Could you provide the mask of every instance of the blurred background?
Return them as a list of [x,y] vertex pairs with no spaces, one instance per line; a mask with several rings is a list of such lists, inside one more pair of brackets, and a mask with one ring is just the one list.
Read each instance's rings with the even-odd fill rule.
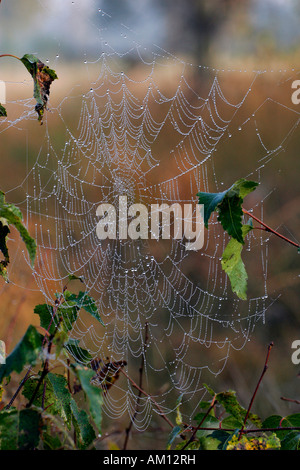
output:
[[[298,129],[300,105],[294,105],[290,100],[292,80],[299,79],[300,5],[297,0],[191,0],[98,0],[54,0],[50,2],[43,0],[2,0],[0,7],[0,54],[9,53],[21,56],[25,53],[34,53],[57,71],[60,80],[53,85],[51,97],[53,104],[59,103],[73,86],[88,79],[83,61],[98,60],[102,49],[125,54],[134,42],[151,49],[153,44],[185,61],[214,68],[260,70],[269,71],[245,106],[245,120],[268,96],[283,106],[266,106],[259,123],[266,144],[273,148],[289,134],[283,151],[278,153],[260,173],[262,188],[258,201],[264,200],[264,221],[295,241],[300,241],[299,195],[299,158],[300,138]],[[299,405],[280,398],[300,399],[298,374],[300,367],[291,362],[292,342],[300,337],[299,290],[299,256],[296,249],[271,236],[268,254],[268,292],[275,301],[267,313],[265,324],[257,327],[250,342],[240,351],[232,351],[227,366],[221,375],[212,379],[210,385],[218,391],[233,388],[246,408],[263,367],[268,344],[274,342],[268,371],[260,388],[253,410],[264,416],[272,413],[285,415],[299,410]],[[21,274],[20,286],[7,284],[0,280],[0,339],[6,341],[8,352],[13,348],[30,323],[37,323],[32,313],[34,305],[44,300],[26,269]],[[1,161],[0,186],[7,194],[21,183],[38,153],[41,144],[38,138],[28,140],[26,133],[17,133],[15,124],[12,129],[0,130],[0,151]],[[222,146],[217,155],[215,168],[217,180],[221,180],[226,186],[247,173],[253,164],[257,169],[257,140],[253,141],[251,133],[245,132],[232,143]],[[0,64],[0,78],[7,82],[7,100],[27,99],[31,92],[31,82],[19,64],[3,57]],[[246,263],[249,275],[249,289],[255,289],[257,261],[247,253]],[[247,87],[241,74],[234,86],[236,90]],[[226,83],[226,90],[233,95],[232,83]],[[57,134],[63,140],[63,132],[57,123]],[[295,111],[293,117],[286,109]]]

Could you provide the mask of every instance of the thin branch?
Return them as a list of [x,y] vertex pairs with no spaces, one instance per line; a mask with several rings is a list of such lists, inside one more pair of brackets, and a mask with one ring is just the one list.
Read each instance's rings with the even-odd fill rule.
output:
[[[300,427],[284,427],[278,426],[280,427],[270,428],[260,428],[244,429],[242,434],[259,433],[270,432],[287,431],[296,430],[300,430]],[[201,427],[200,429],[204,431],[220,431],[220,428],[221,429],[226,432],[235,432],[237,428],[230,428],[210,427]],[[198,427],[193,427],[189,425],[185,425],[192,430],[197,429],[198,431]]]
[[273,234],[287,242],[298,248],[300,248],[300,245],[297,243],[289,239],[270,227],[248,211],[244,209],[242,209],[243,213],[247,215],[257,222],[263,226],[265,230]]
[[174,426],[173,424],[167,417],[164,413],[159,405],[151,395],[150,395],[137,385],[128,375],[123,369],[120,369],[120,372],[130,381],[134,388],[135,388],[139,391],[144,395],[150,399],[155,406],[159,412],[160,416],[169,424],[169,426],[173,428]]
[[268,366],[268,362],[270,354],[271,349],[273,346],[273,342],[271,342],[268,347],[267,355],[266,358],[263,370],[260,377],[253,394],[245,416],[243,424],[241,429],[239,433],[239,439],[241,438],[244,431],[244,428],[247,422],[255,397],[264,375],[266,373]]
[[17,389],[9,403],[6,405],[5,409],[7,410],[11,407],[23,386],[29,377],[29,375],[31,372],[31,366],[27,371],[24,377],[20,383]]
[[11,57],[16,59],[21,60],[20,58],[12,54],[2,54],[1,53],[0,58],[5,57]]
[[216,396],[214,396],[212,400],[211,404],[208,409],[203,418],[200,422],[197,427],[195,427],[192,434],[190,438],[186,443],[181,450],[185,450],[188,445],[194,440],[194,436],[195,437],[197,432],[201,427],[203,423],[206,419],[210,412],[214,407],[216,403]]
[[146,347],[148,342],[148,323],[146,323],[145,326],[145,336],[144,340],[142,358],[141,365],[139,371],[139,390],[136,404],[136,408],[133,416],[131,420],[129,425],[125,431],[126,433],[125,439],[123,447],[123,450],[126,450],[129,438],[130,433],[136,417],[138,412],[141,396],[142,395],[143,375],[145,360]]
[[300,404],[300,401],[295,399],[285,398],[287,397],[281,397],[281,401],[282,400],[290,402],[297,404]]
[[[27,409],[32,405],[40,387],[42,384],[49,371],[49,358],[51,351],[53,343],[54,338],[61,323],[63,317],[60,317],[55,327],[53,334],[51,334],[49,338],[45,335],[43,340],[42,347],[45,343],[48,338],[48,346],[46,357],[43,369],[36,387],[26,407]],[[49,332],[52,322],[60,305],[64,302],[64,293],[66,289],[66,285],[63,289],[63,292],[58,300],[56,300],[55,305],[53,309],[53,316],[48,327],[47,333]]]

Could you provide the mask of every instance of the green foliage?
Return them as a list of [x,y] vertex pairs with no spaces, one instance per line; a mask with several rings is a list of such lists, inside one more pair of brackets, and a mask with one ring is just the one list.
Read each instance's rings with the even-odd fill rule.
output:
[[5,117],[7,116],[7,112],[5,108],[6,107],[2,107],[4,106],[0,103],[0,117]]
[[[294,414],[284,418],[280,416],[271,416],[263,421],[260,417],[247,411],[239,402],[234,391],[228,391],[216,393],[208,386],[204,385],[213,397],[211,401],[201,401],[199,405],[200,410],[194,418],[195,423],[192,437],[187,432],[187,428],[184,423],[174,426],[167,442],[167,449],[180,450],[294,450],[300,449],[300,414]],[[246,427],[248,422],[250,428]]]
[[241,230],[242,222],[242,203],[244,198],[258,186],[258,183],[244,179],[240,179],[233,184],[229,189],[219,193],[209,193],[201,192],[197,193],[199,204],[204,204],[204,222],[206,227],[208,227],[208,222],[212,213],[216,210],[218,214],[218,218],[226,232],[234,238],[236,238],[240,243],[244,243]]
[[35,327],[30,325],[27,330],[23,337],[11,353],[6,359],[6,362],[0,366],[0,384],[3,380],[3,378],[10,376],[12,372],[22,373],[25,365],[35,365],[38,358],[41,353],[42,341],[42,335],[37,331]]
[[[241,255],[243,247],[243,244],[234,238],[232,238],[227,245],[223,253],[221,261],[222,268],[227,274],[230,280],[233,292],[235,292],[241,299],[246,300],[247,283],[248,277]],[[244,240],[249,231],[253,229],[251,225],[242,225],[242,236]]]
[[218,220],[231,238],[222,255],[222,268],[227,274],[231,283],[233,292],[241,299],[246,300],[247,282],[248,276],[243,262],[241,256],[242,249],[245,242],[245,238],[248,232],[252,229],[252,225],[243,225],[242,222],[243,213],[242,204],[245,197],[257,187],[258,183],[244,179],[240,179],[233,184],[229,189],[219,193],[209,193],[199,192],[197,195],[199,199],[199,204],[204,204],[204,222],[206,227],[208,227],[208,222],[212,213],[216,211],[218,215]]
[[42,422],[40,410],[30,409],[23,409],[21,410],[14,409],[10,410],[3,410],[0,414],[0,450],[32,450],[37,448],[40,438],[40,427]]
[[101,413],[103,402],[102,394],[99,393],[99,388],[91,384],[91,380],[95,374],[93,370],[89,369],[78,364],[75,365],[73,365],[74,370],[77,377],[78,378],[83,390],[88,398],[90,412],[99,432],[101,431],[102,417]]
[[33,265],[35,260],[36,254],[36,243],[34,239],[30,236],[26,228],[23,223],[23,217],[21,212],[15,205],[6,202],[4,193],[0,190],[0,250],[5,258],[0,263],[0,275],[8,282],[7,271],[7,267],[10,261],[8,249],[7,244],[7,237],[10,232],[9,225],[13,225],[18,231],[22,238],[29,255],[31,265]]
[[[65,289],[62,293],[56,295],[54,306],[45,304],[36,306],[34,311],[39,317],[41,326],[46,332],[44,336],[40,334],[35,326],[30,326],[22,339],[12,352],[6,359],[6,363],[0,366],[0,384],[7,377],[14,373],[23,373],[25,366],[29,367],[25,376],[21,379],[17,394],[21,391],[23,397],[27,402],[25,406],[21,404],[20,409],[12,407],[13,402],[0,411],[0,449],[85,449],[93,447],[97,433],[101,432],[102,420],[103,390],[91,383],[96,374],[91,365],[91,357],[86,350],[78,346],[78,340],[70,339],[70,332],[82,308],[104,325],[96,307],[95,301],[85,292],[73,294]],[[84,394],[87,410],[80,408],[76,399],[80,389]],[[66,362],[70,364],[62,373],[51,372],[54,367]],[[2,384],[1,389],[4,393],[7,385]],[[86,359],[86,365],[82,365],[82,359]],[[52,354],[52,348],[55,348],[55,354]],[[76,356],[72,355],[76,350]],[[52,366],[50,370],[50,359]]]

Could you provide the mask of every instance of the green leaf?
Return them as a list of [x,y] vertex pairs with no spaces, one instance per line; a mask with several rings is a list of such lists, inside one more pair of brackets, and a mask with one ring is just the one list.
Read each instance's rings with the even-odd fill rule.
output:
[[230,191],[236,191],[241,199],[243,199],[250,193],[255,190],[259,183],[252,181],[244,179],[238,179],[232,186],[229,190]]
[[34,239],[30,236],[26,228],[23,224],[22,217],[22,213],[15,205],[6,203],[5,200],[4,194],[5,193],[1,192],[0,205],[0,218],[5,220],[2,220],[1,249],[7,250],[5,237],[4,236],[4,225],[13,224],[20,234],[24,242],[28,252],[31,264],[32,266],[35,260],[36,254],[36,243]]
[[43,432],[42,439],[43,445],[43,449],[46,450],[55,450],[60,448],[64,446],[63,445],[58,436],[56,435],[58,434],[53,435],[51,434],[51,430],[50,428],[49,432]]
[[34,311],[35,314],[39,315],[40,319],[40,326],[50,333],[48,334],[54,334],[55,328],[55,324],[53,320],[53,307],[49,305],[45,304],[40,304],[35,306]]
[[7,112],[5,108],[6,107],[2,107],[4,106],[0,103],[0,117],[5,117],[7,116]]
[[227,429],[236,429],[241,427],[243,423],[243,419],[241,418],[237,418],[230,415],[228,416],[222,420],[221,425],[222,429],[226,430]]
[[104,326],[105,326],[98,312],[98,309],[94,299],[92,298],[85,292],[80,291],[78,294],[72,294],[68,293],[67,297],[66,297],[68,301],[74,302],[75,305],[80,309],[82,308],[90,314],[98,321]]
[[67,385],[67,379],[63,376],[58,374],[48,373],[47,377],[47,381],[51,384],[54,395],[56,400],[55,405],[59,411],[59,415],[63,418],[69,429],[72,421],[71,402],[71,395]]
[[66,332],[70,331],[73,327],[73,325],[76,321],[78,317],[78,313],[80,309],[75,301],[71,301],[67,300],[62,303],[57,310],[57,318],[62,318],[62,323],[63,327]]
[[[228,243],[223,253],[221,262],[222,268],[226,273],[230,280],[233,292],[235,292],[239,298],[243,300],[247,300],[247,282],[248,276],[246,271],[245,266],[241,257],[241,253],[244,245],[235,239],[233,237]],[[247,234],[253,228],[249,225],[242,225],[242,233],[243,241]]]
[[0,384],[4,377],[8,377],[13,371],[18,373],[22,372],[25,365],[27,364],[31,365],[35,365],[37,359],[41,351],[43,337],[37,332],[36,328],[30,325],[27,330],[25,334],[21,340],[17,345],[10,355],[6,358],[6,363],[0,366]]
[[[220,405],[222,405],[226,412],[240,423],[242,424],[246,415],[247,410],[240,405],[236,397],[236,392],[231,390],[223,392],[215,393],[208,385],[204,384],[205,387],[208,391],[215,399]],[[261,427],[262,425],[261,419],[256,415],[252,413],[249,413],[248,419],[258,427]]]
[[9,254],[6,242],[7,241],[7,237],[10,232],[7,223],[5,219],[1,219],[3,220],[0,220],[0,250],[4,256],[4,261],[3,259],[0,263],[0,274],[4,279],[7,283],[8,281],[7,270],[7,266],[9,263]]
[[94,421],[99,432],[101,432],[102,418],[102,410],[103,400],[102,393],[101,389],[91,384],[91,380],[94,376],[94,371],[85,367],[81,366],[77,364],[71,366],[74,368],[75,373],[79,380],[83,390],[88,398],[90,410],[91,415]]
[[282,447],[283,450],[300,449],[300,434],[299,430],[281,430],[280,427],[300,427],[300,412],[295,414],[289,415],[284,418],[278,415],[273,415],[267,418],[262,424],[263,428],[279,428],[275,432],[278,437],[281,441]]
[[40,431],[42,420],[39,411],[32,409],[24,409],[22,410],[13,409],[9,410],[5,410],[0,413],[0,450],[33,450],[37,448],[40,438]]
[[71,400],[71,407],[73,418],[73,424],[76,432],[77,440],[78,447],[81,449],[85,449],[90,446],[96,437],[95,432],[89,421],[87,413],[83,409],[79,410],[77,405],[73,398]]
[[78,280],[83,283],[84,282],[82,278],[83,277],[79,277],[73,274],[68,274],[68,280],[70,281],[74,280]]
[[199,204],[204,204],[204,222],[206,227],[208,226],[208,222],[212,212],[217,210],[219,214],[218,218],[222,225],[225,231],[227,231],[229,235],[237,239],[241,243],[243,243],[241,230],[242,220],[242,203],[244,198],[257,187],[258,183],[244,179],[239,179],[228,189],[222,192],[216,193],[211,193],[201,192],[197,193],[199,200]]
[[235,239],[242,244],[244,243],[242,232],[242,214],[243,216],[242,207],[242,199],[236,194],[230,194],[230,191],[224,198],[218,208],[219,215],[218,219],[221,223],[224,230],[231,236]]
[[281,441],[281,450],[299,450],[300,448],[300,432],[296,430],[289,432],[285,436]]
[[203,204],[204,206],[204,222],[206,227],[208,226],[208,222],[211,215],[216,209],[217,205],[221,203],[227,192],[227,189],[226,191],[219,193],[209,193],[201,192],[197,193],[197,195],[199,199],[199,204]]
[[170,450],[173,443],[176,438],[180,434],[182,430],[181,426],[177,425],[175,426],[174,426],[169,436],[166,448],[168,449],[166,450]]
[[211,434],[204,437],[201,437],[199,440],[200,442],[200,446],[199,450],[219,450],[220,446],[221,446],[223,441],[215,437]]
[[[45,386],[41,387],[40,392],[34,397],[33,405],[39,408],[47,409],[47,412],[51,414],[60,416],[64,420],[69,430],[72,424],[71,401],[71,395],[67,386],[67,381],[65,377],[59,374],[54,374],[49,372],[46,377],[44,382]],[[40,377],[40,374],[36,377],[29,378],[25,383],[23,387],[22,394],[29,400],[30,400],[35,390]]]
[[35,56],[31,54],[25,54],[20,60],[24,65],[33,78],[34,84],[34,97],[36,101],[35,109],[38,115],[38,119],[42,125],[43,120],[44,112],[45,111],[50,93],[50,87],[53,81],[58,78],[56,72],[47,66]]
[[[207,428],[216,428],[218,427],[220,423],[218,419],[210,414],[206,415],[207,414],[201,412],[196,415],[194,419],[200,424],[202,422],[201,426],[204,427]],[[197,437],[201,437],[206,436],[211,433],[211,431],[205,430],[201,430],[201,427],[200,427],[198,431],[197,432]]]
[[[216,395],[216,399],[224,408],[226,412],[240,422],[243,422],[247,412],[245,408],[240,405],[236,397],[236,392],[230,390],[225,392],[221,392]],[[255,424],[257,427],[261,427],[261,421],[259,417],[253,413],[249,413],[248,420]]]
[[176,423],[177,425],[181,425],[182,423],[182,416],[180,408],[182,400],[183,395],[181,394],[178,398],[176,402]]
[[68,342],[66,342],[64,346],[66,349],[75,360],[79,363],[88,363],[92,360],[92,356],[90,354],[87,350],[80,347],[79,344],[80,341],[77,339],[70,338],[69,337]]

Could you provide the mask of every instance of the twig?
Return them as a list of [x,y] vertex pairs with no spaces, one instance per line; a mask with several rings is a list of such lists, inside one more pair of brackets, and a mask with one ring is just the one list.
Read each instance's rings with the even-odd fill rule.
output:
[[212,410],[216,403],[216,396],[214,396],[212,400],[211,404],[208,409],[203,418],[200,422],[197,427],[195,427],[192,434],[190,438],[182,448],[181,450],[185,450],[188,445],[193,441],[195,436],[197,432],[201,427],[203,423],[209,414],[211,410]]
[[31,371],[31,366],[27,371],[24,377],[20,383],[15,393],[10,401],[6,406],[6,407],[4,408],[8,410],[12,405],[14,401],[18,395],[23,386],[27,380]]
[[287,397],[281,397],[281,400],[288,401],[296,404],[300,404],[300,401],[295,399],[285,398]]
[[174,426],[173,424],[167,417],[164,413],[159,405],[151,395],[150,395],[137,385],[128,375],[123,369],[120,369],[120,372],[130,381],[134,388],[135,388],[151,400],[159,412],[160,416],[169,424],[169,426],[173,428]]
[[242,209],[243,213],[247,215],[257,222],[263,226],[265,230],[272,233],[278,237],[289,243],[298,248],[300,248],[300,245],[297,243],[291,240],[279,233],[275,230],[270,227],[248,211],[244,209]]
[[244,428],[248,419],[253,403],[259,387],[265,373],[266,373],[268,366],[268,362],[270,354],[271,349],[273,346],[273,342],[271,342],[268,347],[267,355],[266,358],[263,370],[260,377],[253,394],[245,416],[243,424],[241,429],[239,432],[239,438],[240,440],[244,431]]
[[[45,335],[43,340],[42,347],[48,339],[48,344],[47,352],[45,361],[43,369],[38,382],[34,391],[26,407],[27,408],[31,407],[37,394],[39,389],[43,382],[49,371],[49,358],[51,351],[53,343],[54,338],[62,320],[63,317],[59,318],[54,330],[53,334],[50,335],[49,339],[47,337],[47,335]],[[67,287],[65,286],[61,295],[59,299],[55,302],[55,306],[53,309],[53,315],[51,320],[49,324],[47,332],[49,332],[52,323],[55,315],[59,307],[64,301],[64,293]]]
[[[270,428],[259,428],[245,429],[243,430],[243,434],[257,433],[272,432],[283,431],[300,430],[300,426],[290,427],[284,427],[278,426],[280,427]],[[210,427],[201,427],[200,429],[204,431],[220,431],[220,428],[221,429],[227,432],[235,432],[237,428],[230,428]],[[187,428],[192,429],[192,430],[197,429],[198,431],[198,427],[194,427],[186,424]]]
[[5,57],[10,57],[15,58],[19,60],[22,60],[20,58],[14,55],[10,54],[2,54],[1,53],[0,58]]
[[145,326],[145,336],[144,340],[142,358],[141,365],[139,371],[139,388],[135,411],[129,425],[125,431],[126,432],[124,444],[123,446],[123,450],[126,450],[129,438],[130,433],[135,420],[136,416],[138,412],[141,396],[142,393],[143,375],[145,360],[146,347],[148,342],[148,323],[146,323]]

